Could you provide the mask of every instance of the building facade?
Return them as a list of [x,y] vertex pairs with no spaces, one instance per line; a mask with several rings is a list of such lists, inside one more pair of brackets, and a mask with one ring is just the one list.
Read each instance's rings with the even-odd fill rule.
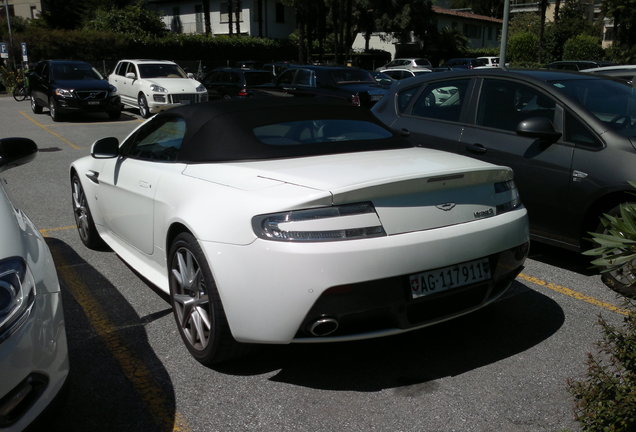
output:
[[[29,19],[37,18],[40,14],[42,10],[42,2],[39,0],[7,0],[9,11],[9,15],[14,18],[15,16]],[[0,10],[3,17],[6,16],[6,12],[4,10],[4,1],[0,0]]]
[[[468,48],[476,49],[485,48],[496,48],[500,45],[499,41],[503,20],[499,19],[475,14],[470,12],[454,10],[435,6],[432,9],[436,17],[438,32],[447,27],[458,31],[465,36],[468,42]],[[372,33],[369,43],[369,48],[383,50],[391,53],[392,58],[394,58],[397,50],[398,40],[394,39],[391,35],[384,32]],[[365,47],[365,42],[363,34],[358,34],[352,47],[354,51],[363,51]]]
[[[235,0],[231,2],[224,0],[208,0],[210,19],[210,31],[212,35],[240,34],[277,39],[287,38],[295,29],[295,10],[276,0]],[[174,32],[191,34],[206,33],[203,0],[146,0],[148,7],[159,13],[167,27]],[[234,12],[231,17],[229,11],[232,3]],[[235,11],[239,8],[238,22]]]

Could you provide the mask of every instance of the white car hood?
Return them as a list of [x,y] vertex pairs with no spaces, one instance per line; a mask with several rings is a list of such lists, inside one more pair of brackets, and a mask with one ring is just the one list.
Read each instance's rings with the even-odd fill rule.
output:
[[195,93],[197,87],[201,85],[198,81],[188,78],[154,78],[150,79],[143,79],[149,86],[153,84],[158,85],[167,89],[169,93]]

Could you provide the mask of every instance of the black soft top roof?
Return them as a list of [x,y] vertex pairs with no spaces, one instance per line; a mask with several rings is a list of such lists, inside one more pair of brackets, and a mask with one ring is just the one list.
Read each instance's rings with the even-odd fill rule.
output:
[[245,100],[208,102],[174,108],[157,114],[153,120],[158,121],[167,117],[180,117],[186,121],[186,132],[179,153],[179,159],[185,162],[207,162],[253,160],[321,155],[412,147],[406,138],[394,133],[388,139],[328,142],[294,145],[270,145],[262,142],[254,134],[253,129],[258,126],[304,120],[350,119],[370,122],[386,129],[367,109],[317,98],[300,99],[292,98],[263,97]]

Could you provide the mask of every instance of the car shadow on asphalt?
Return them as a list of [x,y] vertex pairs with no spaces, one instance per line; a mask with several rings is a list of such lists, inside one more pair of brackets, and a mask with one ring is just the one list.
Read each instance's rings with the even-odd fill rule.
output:
[[590,258],[584,255],[579,252],[568,250],[554,246],[532,241],[529,252],[529,258],[546,264],[564,269],[581,275],[590,276],[598,274],[597,270],[593,269],[590,263]]
[[[141,318],[114,286],[63,241],[50,237],[46,239],[53,255],[61,285],[69,351],[70,369],[66,394],[29,428],[27,432],[52,431],[82,431],[104,432],[129,430],[142,431],[173,431],[175,427],[176,409],[174,390],[169,375],[149,344],[145,328],[145,324],[172,312],[168,309]],[[107,308],[100,305],[108,304]]]
[[105,123],[135,121],[140,118],[132,113],[130,113],[123,111],[118,119],[110,119],[106,113],[100,112],[79,112],[65,115],[60,121],[62,123],[72,123],[76,124],[91,123],[97,123],[95,122]]
[[250,357],[235,361],[217,370],[224,373],[240,375],[250,375],[278,371],[270,379],[274,381],[327,390],[374,392],[389,388],[399,388],[410,386],[425,392],[435,390],[437,379],[458,375],[510,357],[526,350],[549,338],[563,325],[565,317],[562,309],[557,303],[541,293],[528,288],[521,282],[515,281],[507,294],[492,305],[473,313],[443,323],[400,335],[363,341],[323,344],[295,344],[283,346],[261,346]]

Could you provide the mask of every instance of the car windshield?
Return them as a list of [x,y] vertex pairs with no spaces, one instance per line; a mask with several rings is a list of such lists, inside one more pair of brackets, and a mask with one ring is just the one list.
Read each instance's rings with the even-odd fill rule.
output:
[[312,144],[333,142],[366,140],[364,141],[387,139],[392,137],[391,132],[376,124],[366,121],[354,120],[323,119],[319,120],[304,120],[272,124],[256,127],[253,131],[257,139],[265,144],[279,146]]
[[56,80],[96,80],[103,79],[99,73],[88,64],[66,63],[53,63],[51,68],[52,72],[52,78]]
[[608,79],[564,79],[550,82],[557,90],[582,105],[597,118],[622,135],[630,137],[636,136],[636,89],[616,81]]
[[344,68],[330,71],[331,76],[336,84],[364,83],[375,83],[375,80],[372,75],[367,71],[362,69]]
[[156,64],[139,64],[138,66],[139,68],[140,78],[187,78],[186,74],[178,65],[174,64],[167,64],[160,63]]

